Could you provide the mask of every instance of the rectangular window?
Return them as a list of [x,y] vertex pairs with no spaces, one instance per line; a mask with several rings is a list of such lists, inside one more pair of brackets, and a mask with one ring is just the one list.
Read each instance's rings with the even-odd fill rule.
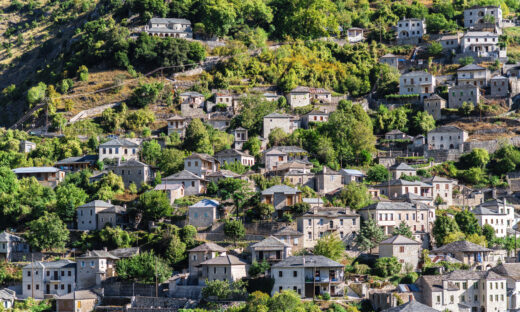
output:
[[278,276],[281,277],[283,277],[283,272],[281,271],[280,270]]
[[293,271],[293,277],[297,277],[297,271]]

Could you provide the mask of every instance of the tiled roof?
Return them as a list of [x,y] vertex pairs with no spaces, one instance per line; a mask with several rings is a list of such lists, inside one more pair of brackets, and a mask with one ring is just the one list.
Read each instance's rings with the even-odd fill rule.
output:
[[21,167],[12,170],[15,174],[36,173],[55,173],[57,172],[61,170],[54,167]]
[[57,260],[59,261],[45,262],[39,261],[30,263],[23,267],[25,269],[49,268],[53,268],[55,269],[59,268],[74,267],[76,266],[76,263],[72,261],[68,260]]
[[81,300],[98,299],[98,295],[92,291],[90,290],[78,290],[80,291],[71,292],[61,296],[59,296],[55,299],[60,300]]
[[417,203],[401,202],[393,201],[381,201],[376,203],[360,209],[361,210],[417,210],[415,209],[424,210],[429,210],[428,206],[419,204]]
[[303,233],[300,232],[289,227],[285,227],[281,229],[273,234],[275,236],[303,236]]
[[191,155],[185,158],[186,159],[200,159],[212,162],[215,162],[215,158],[210,155],[203,153],[192,153]]
[[382,310],[382,312],[439,312],[441,311],[432,308],[415,300],[412,300],[408,302],[399,306],[390,308],[385,310]]
[[201,263],[201,265],[246,265],[247,263],[241,260],[237,257],[232,255],[224,255],[211,259],[207,260]]
[[401,163],[395,164],[388,168],[391,170],[408,171],[416,171],[416,168],[414,168],[403,162]]
[[473,243],[465,240],[461,240],[444,245],[431,251],[433,253],[446,253],[467,252],[491,252],[492,250],[488,248]]
[[268,248],[281,248],[290,247],[290,245],[289,245],[277,238],[273,236],[269,236],[261,241],[250,246],[252,248],[260,250]]
[[191,252],[205,252],[209,251],[222,252],[226,252],[227,250],[223,247],[221,247],[221,246],[211,242],[207,242],[194,248],[188,251]]
[[83,155],[85,156],[69,157],[56,162],[55,165],[67,164],[76,163],[92,163],[97,161],[98,160],[98,156],[96,155]]
[[[475,64],[469,64],[461,68],[457,69],[457,71],[467,71],[482,70],[486,70],[486,68],[480,66]],[[466,36],[468,34],[467,32]]]
[[434,94],[430,96],[425,100],[445,100],[437,94],[434,93]]
[[277,154],[280,153],[307,153],[307,151],[299,147],[295,146],[275,146],[265,151],[265,154],[269,154],[272,152]]
[[82,255],[77,257],[78,258],[103,258],[115,260],[118,260],[119,258],[113,255],[111,252],[103,250],[91,250],[93,251],[88,251]]
[[122,162],[118,165],[114,167],[144,167],[148,166],[148,165],[144,163],[134,159],[129,159],[129,160]]
[[254,157],[241,151],[234,149],[226,149],[214,154],[215,157],[226,157],[235,156],[250,157]]
[[308,87],[303,86],[299,86],[295,88],[290,91],[290,93],[308,93],[310,92],[310,88]]
[[203,180],[202,178],[189,171],[185,170],[176,173],[162,179],[163,181],[174,180]]
[[286,114],[275,113],[277,112],[269,114],[263,117],[265,118],[263,119],[268,118],[292,118],[293,116]]
[[220,170],[218,171],[212,172],[208,174],[206,174],[206,178],[215,177],[232,178],[236,178],[241,177],[241,175],[229,170]]
[[0,242],[24,242],[26,241],[22,238],[18,236],[4,231],[5,232],[0,233]]
[[429,133],[435,133],[456,132],[460,132],[465,131],[460,128],[455,126],[440,126],[442,127],[438,127],[430,131]]
[[262,195],[272,195],[276,193],[282,193],[292,195],[294,195],[302,192],[297,189],[283,184],[281,185],[276,185],[269,188],[261,192]]
[[154,190],[162,191],[169,190],[174,190],[179,189],[183,187],[181,184],[171,184],[167,183],[165,184],[159,184],[155,186]]
[[99,200],[94,200],[78,207],[79,208],[109,208],[113,206],[115,206],[114,205],[105,201]]
[[352,212],[350,209],[341,207],[326,207],[318,209],[315,213],[312,209],[304,214],[303,217],[307,216],[307,217],[311,216],[318,217],[326,217],[330,218],[341,217],[358,217],[360,216],[356,213]]
[[177,24],[191,24],[191,22],[189,20],[180,18],[151,18],[149,23],[166,24],[170,23]]
[[400,245],[418,245],[422,244],[412,239],[406,237],[402,235],[396,235],[380,242],[380,244],[385,245],[385,244]]
[[273,265],[272,267],[282,268],[301,267],[338,267],[343,268],[343,265],[335,261],[323,256],[319,255],[308,255],[304,256],[293,256],[289,257],[284,260]]
[[99,145],[99,147],[109,147],[113,146],[130,147],[139,147],[139,144],[133,142],[127,139],[121,138],[116,138],[104,143]]
[[219,206],[219,202],[215,200],[209,199],[203,199],[191,206],[189,207],[192,208],[198,208],[213,207],[217,207]]
[[491,270],[498,274],[507,277],[509,277],[517,281],[520,281],[520,263],[502,263]]
[[175,115],[167,119],[167,121],[184,120],[186,119],[186,118],[182,116],[178,115]]

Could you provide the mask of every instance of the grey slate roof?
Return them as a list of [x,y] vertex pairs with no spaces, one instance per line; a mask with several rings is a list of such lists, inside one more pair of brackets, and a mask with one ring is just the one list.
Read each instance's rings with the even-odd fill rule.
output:
[[275,146],[269,149],[264,152],[266,154],[268,154],[272,152],[291,153],[307,153],[307,151],[299,147],[295,146]]
[[115,260],[118,260],[119,258],[113,255],[111,252],[103,250],[91,250],[93,251],[88,251],[82,255],[76,258],[103,258]]
[[285,194],[294,195],[298,193],[301,193],[301,191],[295,188],[285,185],[281,184],[283,185],[276,185],[269,188],[261,192],[262,195],[273,195],[276,193],[281,193]]
[[415,300],[412,300],[408,302],[399,306],[387,309],[382,311],[383,312],[439,312],[441,311],[432,308]]
[[71,292],[61,296],[56,297],[57,300],[85,300],[98,299],[98,295],[92,291],[90,290],[78,290],[80,291]]
[[98,160],[98,156],[96,155],[83,155],[85,156],[69,157],[56,162],[55,165],[61,165],[75,163],[94,163]]
[[209,251],[222,252],[226,252],[227,250],[223,247],[212,242],[207,242],[194,248],[188,251],[191,252],[205,252]]
[[116,138],[104,143],[99,145],[99,147],[110,147],[114,146],[127,147],[139,147],[139,145],[127,139],[121,138]]
[[150,21],[150,23],[164,24],[170,24],[168,23],[177,24],[191,24],[191,22],[189,20],[180,18],[151,18]]
[[431,252],[434,253],[446,253],[467,252],[490,252],[493,250],[465,240],[462,240],[460,241],[453,242],[432,250]]
[[189,171],[185,170],[176,173],[162,179],[163,181],[174,180],[203,180],[202,178]]
[[113,250],[110,251],[111,254],[119,258],[127,258],[131,257],[140,253],[140,248],[138,247],[130,247],[128,248],[121,248]]
[[438,127],[430,131],[429,133],[437,133],[454,132],[460,132],[465,131],[460,128],[455,126],[440,126],[442,127]]
[[[486,68],[480,66],[475,64],[469,64],[461,68],[457,69],[457,71],[467,71],[482,70],[486,70]],[[464,36],[466,36],[471,33],[469,32]]]
[[147,167],[148,165],[144,163],[134,159],[130,159],[124,162],[122,162],[118,165],[113,167]]
[[392,166],[388,168],[391,170],[408,171],[416,171],[416,169],[403,162],[401,163],[392,165]]
[[307,255],[305,256],[293,256],[286,258],[286,259],[275,264],[271,267],[283,268],[302,267],[339,267],[341,268],[345,266],[335,261],[323,256],[319,255]]
[[417,210],[415,209],[424,210],[429,210],[428,206],[419,204],[417,203],[401,202],[393,201],[382,201],[376,203],[360,209],[361,210]]
[[476,215],[504,215],[498,212],[499,211],[489,209],[483,206],[477,206],[475,209],[471,210],[472,213]]
[[4,231],[5,232],[0,233],[0,242],[24,242],[26,241],[22,238],[18,236]]
[[2,289],[0,289],[0,299],[3,300],[14,300],[16,297],[16,292],[10,289],[6,288]]
[[206,174],[206,178],[213,177],[233,178],[235,178],[241,177],[241,175],[229,170],[220,170],[218,171],[212,172],[208,174]]
[[320,209],[319,209],[315,212],[312,211],[312,209],[304,214],[303,217],[308,217],[312,216],[317,217],[326,217],[330,218],[343,217],[359,217],[359,215],[353,212],[349,209],[344,208],[340,207],[325,207]]
[[439,94],[434,93],[434,94],[430,96],[425,100],[444,100],[443,98],[438,95]]
[[498,274],[507,277],[509,277],[517,281],[520,281],[520,263],[503,263],[491,269],[493,271]]
[[215,162],[215,158],[210,155],[203,153],[192,153],[191,155],[185,158],[186,159],[200,159],[212,162]]
[[233,255],[224,255],[211,259],[207,260],[201,263],[201,265],[246,265],[247,263],[241,260],[237,257]]
[[258,250],[262,250],[274,248],[281,248],[290,247],[290,245],[289,245],[277,238],[273,236],[270,236],[257,243],[251,245],[250,247]]
[[269,114],[263,117],[266,118],[292,118],[293,116],[286,114],[282,114],[274,112],[274,113]]
[[99,200],[94,200],[78,207],[79,208],[109,208],[113,206],[115,206],[114,205],[105,201]]
[[21,168],[16,168],[12,170],[15,174],[23,174],[28,173],[26,174],[37,173],[55,173],[59,171],[60,171],[60,169],[53,167],[19,167]]
[[273,234],[275,236],[303,236],[303,233],[300,232],[289,227],[285,227],[281,229]]
[[76,266],[76,263],[72,261],[68,260],[57,260],[59,261],[45,262],[39,261],[30,263],[23,267],[25,269],[36,269],[41,268],[52,269],[67,268],[71,268]]
[[241,151],[234,149],[226,149],[214,154],[215,157],[224,157],[235,156],[239,156],[254,157]]
[[215,200],[209,199],[203,199],[191,206],[189,207],[192,208],[202,208],[211,207],[215,207],[219,206],[219,202]]
[[391,186],[413,186],[428,187],[432,187],[432,185],[419,181],[411,181],[400,179],[394,179],[389,181],[385,181],[375,186],[380,187],[384,187],[388,186],[389,183],[390,185]]
[[418,245],[422,244],[412,239],[406,237],[402,235],[396,235],[380,242],[380,244],[385,245],[389,244],[394,245]]

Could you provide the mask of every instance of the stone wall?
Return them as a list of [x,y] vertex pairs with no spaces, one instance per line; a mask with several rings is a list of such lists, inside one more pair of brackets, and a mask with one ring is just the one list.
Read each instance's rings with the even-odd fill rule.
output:
[[[135,283],[123,281],[116,281],[108,280],[103,283],[104,291],[104,296],[146,296],[155,296],[156,291],[155,288],[155,284],[147,284]],[[166,287],[163,285],[159,285],[159,295],[161,295]]]

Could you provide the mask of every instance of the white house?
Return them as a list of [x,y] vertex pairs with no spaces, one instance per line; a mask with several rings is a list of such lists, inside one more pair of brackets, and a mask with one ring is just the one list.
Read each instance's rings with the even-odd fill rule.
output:
[[396,38],[398,42],[407,42],[411,43],[413,42],[418,43],[423,36],[426,32],[426,25],[424,20],[413,18],[409,19],[405,19],[401,20],[397,23],[397,38]]
[[416,94],[420,96],[421,100],[433,94],[436,86],[436,81],[434,76],[427,72],[423,71],[413,71],[408,73],[407,73],[400,76],[399,93],[401,95],[405,95]]
[[145,32],[153,36],[165,37],[184,38],[192,38],[193,34],[190,21],[185,19],[175,18],[151,18],[148,25],[145,28]]
[[504,237],[508,236],[508,231],[512,229],[515,224],[515,210],[513,206],[507,204],[507,201],[505,200],[496,199],[491,201],[485,202],[478,206],[474,209],[472,211],[478,221],[480,226],[484,226],[485,224],[489,224],[495,231],[495,237]]
[[479,25],[480,24],[485,24],[487,23],[494,24],[501,28],[503,25],[502,15],[502,11],[501,7],[493,6],[473,6],[464,10],[464,27],[469,29]]
[[455,126],[441,126],[427,133],[427,137],[428,149],[433,150],[440,150],[457,149],[461,150],[463,148],[463,144],[468,138],[468,133],[465,131]]

